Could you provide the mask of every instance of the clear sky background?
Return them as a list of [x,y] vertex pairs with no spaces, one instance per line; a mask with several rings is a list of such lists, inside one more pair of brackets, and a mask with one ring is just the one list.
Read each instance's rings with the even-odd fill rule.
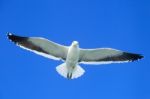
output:
[[[0,0],[0,74],[0,99],[150,99],[150,51],[150,15],[150,0]],[[56,66],[62,63],[61,61],[57,61],[51,60],[19,48],[9,41],[6,37],[6,32],[11,32],[18,35],[25,36],[37,36],[44,37],[55,42],[65,45],[70,45],[72,41],[77,40],[82,48],[88,48],[109,47],[131,52],[143,54],[146,57],[142,60],[137,62],[121,64],[100,65],[96,66],[92,65],[81,65],[86,71],[82,77],[74,80],[68,80],[60,76],[55,70]]]

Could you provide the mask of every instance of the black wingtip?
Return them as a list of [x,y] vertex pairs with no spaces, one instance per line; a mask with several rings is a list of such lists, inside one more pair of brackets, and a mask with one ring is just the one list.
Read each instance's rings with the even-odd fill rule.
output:
[[15,35],[11,34],[13,33],[7,32],[7,38],[11,41],[13,41],[13,36]]
[[10,39],[10,38],[13,34],[9,32],[7,32],[7,38]]
[[145,58],[144,57],[144,56],[140,54],[139,55],[139,59]]
[[127,58],[128,56],[129,61],[133,62],[134,61],[139,60],[143,58],[144,58],[144,56],[140,54],[127,53],[125,51],[124,54]]
[[7,31],[7,36],[9,36],[14,35],[12,33],[8,32]]
[[9,32],[7,34],[8,39],[15,43],[23,41],[29,38],[26,37],[23,37],[15,35]]

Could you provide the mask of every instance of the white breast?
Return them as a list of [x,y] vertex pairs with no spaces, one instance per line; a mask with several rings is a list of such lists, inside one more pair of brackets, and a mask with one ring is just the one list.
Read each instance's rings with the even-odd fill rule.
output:
[[76,65],[78,63],[79,55],[79,47],[76,45],[71,45],[68,52],[66,61],[67,65]]

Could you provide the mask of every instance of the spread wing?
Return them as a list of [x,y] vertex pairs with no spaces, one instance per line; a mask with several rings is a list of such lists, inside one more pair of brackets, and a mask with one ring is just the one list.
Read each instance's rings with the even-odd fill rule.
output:
[[100,48],[98,49],[80,49],[80,54],[79,61],[80,63],[91,64],[104,64],[115,63],[128,62],[137,60],[143,58],[143,56],[139,54],[135,54],[121,51],[119,50],[108,48]]
[[14,35],[10,33],[7,34],[9,35],[7,35],[9,39],[17,45],[21,47],[22,48],[26,49],[35,53],[51,59],[60,60],[60,59],[65,60],[66,60],[68,49],[68,47],[55,43],[44,38],[34,37],[23,37]]

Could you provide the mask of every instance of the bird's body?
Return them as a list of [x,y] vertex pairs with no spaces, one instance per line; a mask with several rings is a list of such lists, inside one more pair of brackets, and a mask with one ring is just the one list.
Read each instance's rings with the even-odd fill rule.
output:
[[8,38],[13,42],[19,46],[35,53],[51,59],[60,60],[60,59],[64,61],[64,63],[56,67],[57,72],[61,75],[66,78],[71,79],[77,78],[84,74],[85,71],[79,65],[80,63],[89,64],[104,64],[113,63],[130,62],[143,58],[143,56],[139,54],[130,53],[114,49],[110,48],[105,48],[89,49],[85,49],[79,48],[79,44],[77,41],[73,41],[71,45],[72,46],[64,46],[53,42],[43,38],[35,37],[23,37],[14,35],[10,33],[8,33]]
[[71,78],[72,76],[72,74],[75,69],[77,64],[78,64],[79,56],[79,49],[78,42],[76,41],[74,41],[69,48],[67,56],[66,62],[65,62],[68,70],[67,77],[67,78]]

